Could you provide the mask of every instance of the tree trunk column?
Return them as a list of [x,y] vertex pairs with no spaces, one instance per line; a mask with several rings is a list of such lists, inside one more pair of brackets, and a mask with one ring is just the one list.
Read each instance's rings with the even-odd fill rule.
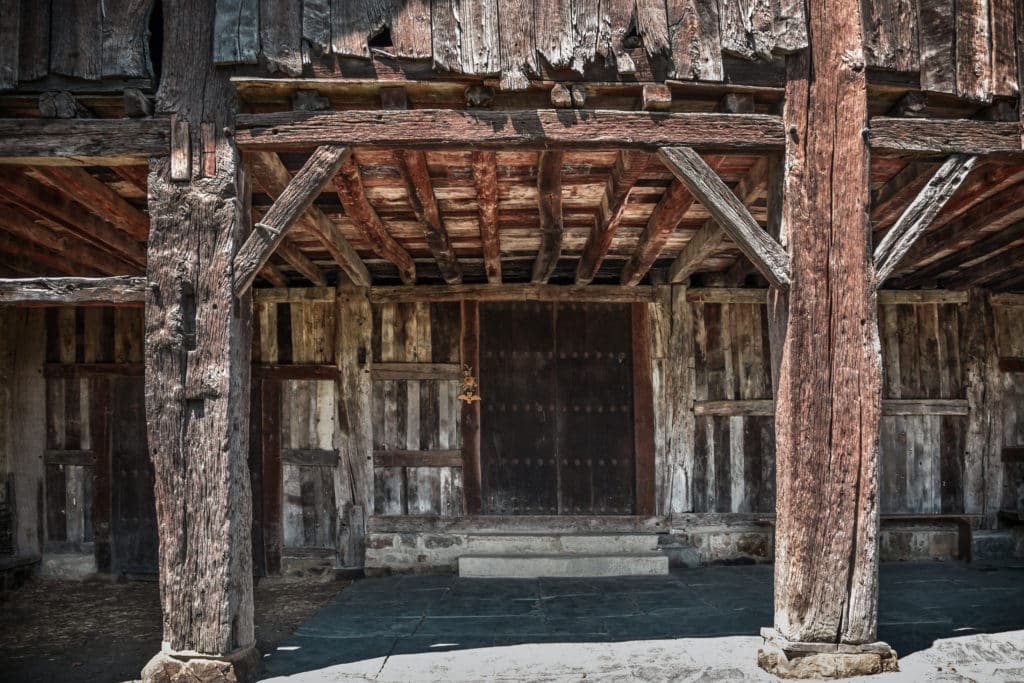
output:
[[251,531],[252,507],[248,467],[251,327],[251,297],[234,298],[232,260],[250,227],[248,182],[230,135],[235,103],[227,76],[213,68],[211,50],[214,4],[203,0],[172,0],[164,3],[166,47],[163,76],[157,98],[159,110],[176,115],[170,158],[151,161],[149,181],[150,228],[147,259],[148,287],[145,316],[146,410],[149,449],[155,466],[163,635],[163,647],[141,673],[144,681],[198,680],[248,681],[261,665],[254,643]]
[[[790,254],[792,278],[778,380],[776,409],[777,487],[774,628],[764,629],[765,645],[759,654],[760,666],[785,677],[841,677],[879,672],[895,667],[895,652],[876,640],[878,583],[878,484],[881,365],[869,214],[869,152],[867,144],[867,95],[859,0],[827,0],[809,4],[810,48],[787,59],[787,88],[784,118],[787,140],[781,233]],[[775,315],[785,317],[785,296]]]

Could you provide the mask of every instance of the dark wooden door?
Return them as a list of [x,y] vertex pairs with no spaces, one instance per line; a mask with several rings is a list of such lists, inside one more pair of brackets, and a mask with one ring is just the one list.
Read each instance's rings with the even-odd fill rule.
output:
[[631,308],[626,304],[482,303],[480,307],[481,456],[484,512],[488,514],[632,514],[635,510],[635,470],[633,409]]
[[142,377],[124,377],[111,380],[111,468],[111,536],[113,571],[130,574],[145,574],[156,573],[158,569],[158,543],[154,491],[154,469],[148,453],[144,401],[144,382]]

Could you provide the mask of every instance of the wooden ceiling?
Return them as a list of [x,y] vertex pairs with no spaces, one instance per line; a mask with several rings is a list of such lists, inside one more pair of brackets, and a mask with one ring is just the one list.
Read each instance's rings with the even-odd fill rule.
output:
[[[144,273],[146,227],[146,167],[0,167],[0,274],[7,277],[129,275]],[[605,150],[564,152],[559,166],[564,230],[560,256],[549,281],[555,284],[573,284],[591,232],[619,217],[604,258],[595,258],[594,283],[615,284],[665,281],[673,263],[710,215],[673,177],[654,154]],[[409,166],[401,151],[355,148],[353,172],[337,174],[258,276],[257,286],[298,286],[346,281],[346,276],[310,223],[327,218],[355,249],[376,285],[401,283],[393,248],[407,253],[414,262],[417,284],[439,284],[445,281],[410,195]],[[888,286],[912,288],[985,286],[1000,290],[1024,288],[1024,165],[992,160],[979,164],[895,272]],[[542,240],[537,151],[498,151],[493,158],[502,282],[529,282]],[[423,156],[441,224],[447,233],[465,283],[487,282],[480,205],[480,157],[468,149],[424,152]],[[877,157],[872,163],[873,215],[878,241],[929,178],[942,160],[911,161]],[[705,158],[766,227],[769,157],[731,155]],[[763,282],[728,239],[693,266],[694,278],[699,283],[732,285]],[[309,155],[264,153],[250,158],[254,181],[254,220],[268,210],[282,183],[281,169],[295,174]],[[353,205],[362,195],[393,245],[385,250],[366,226],[366,212]]]

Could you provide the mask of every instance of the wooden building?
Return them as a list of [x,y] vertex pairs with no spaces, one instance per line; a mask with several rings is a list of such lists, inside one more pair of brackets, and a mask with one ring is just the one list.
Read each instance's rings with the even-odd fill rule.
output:
[[244,678],[254,670],[252,576],[362,569],[368,572],[449,570],[472,549],[501,550],[510,537],[564,533],[645,534],[669,547],[692,546],[702,561],[774,561],[776,616],[759,659],[770,670],[797,676],[822,659],[865,673],[893,666],[894,654],[876,639],[879,559],[969,560],[973,552],[1021,556],[1024,502],[1024,11],[1019,0],[751,0],[414,0],[367,2],[219,0],[11,0],[0,7],[0,526],[4,563],[39,561],[45,573],[160,573],[165,646],[143,675],[161,681],[180,671]]

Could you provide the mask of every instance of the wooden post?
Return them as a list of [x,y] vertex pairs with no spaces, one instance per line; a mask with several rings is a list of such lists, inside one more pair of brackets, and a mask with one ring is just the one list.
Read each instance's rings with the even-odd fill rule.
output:
[[[461,428],[463,467],[463,486],[464,508],[467,515],[481,514],[482,504],[480,450],[480,402],[464,402],[462,406]],[[464,367],[468,367],[471,373],[479,379],[479,314],[478,305],[475,300],[463,300],[461,306],[461,359]],[[481,388],[481,395],[485,397],[486,388]]]
[[[149,189],[150,230],[147,257],[148,286],[145,317],[146,411],[149,442],[155,473],[164,646],[142,671],[143,681],[185,680],[249,680],[261,665],[254,638],[251,536],[252,505],[248,467],[251,329],[251,294],[234,298],[232,261],[251,226],[248,180],[231,136],[234,96],[227,73],[213,68],[211,45],[215,5],[203,0],[171,0],[164,4],[166,46],[163,75],[157,97],[159,111],[172,113],[193,132],[179,137],[181,156],[195,161],[187,165],[159,158],[150,162]],[[213,162],[199,163],[204,151],[200,129],[215,130]]]
[[863,54],[861,7],[858,0],[827,0],[809,5],[810,49],[787,58],[787,85],[784,126],[787,133],[786,166],[782,202],[782,231],[789,245],[791,280],[786,327],[779,370],[776,410],[777,488],[774,628],[763,629],[765,643],[757,660],[764,669],[787,678],[834,677],[874,673],[895,668],[895,652],[876,639],[878,587],[878,473],[881,400],[881,364],[877,320],[877,298],[869,228],[869,150],[864,134],[868,120],[865,59]]

